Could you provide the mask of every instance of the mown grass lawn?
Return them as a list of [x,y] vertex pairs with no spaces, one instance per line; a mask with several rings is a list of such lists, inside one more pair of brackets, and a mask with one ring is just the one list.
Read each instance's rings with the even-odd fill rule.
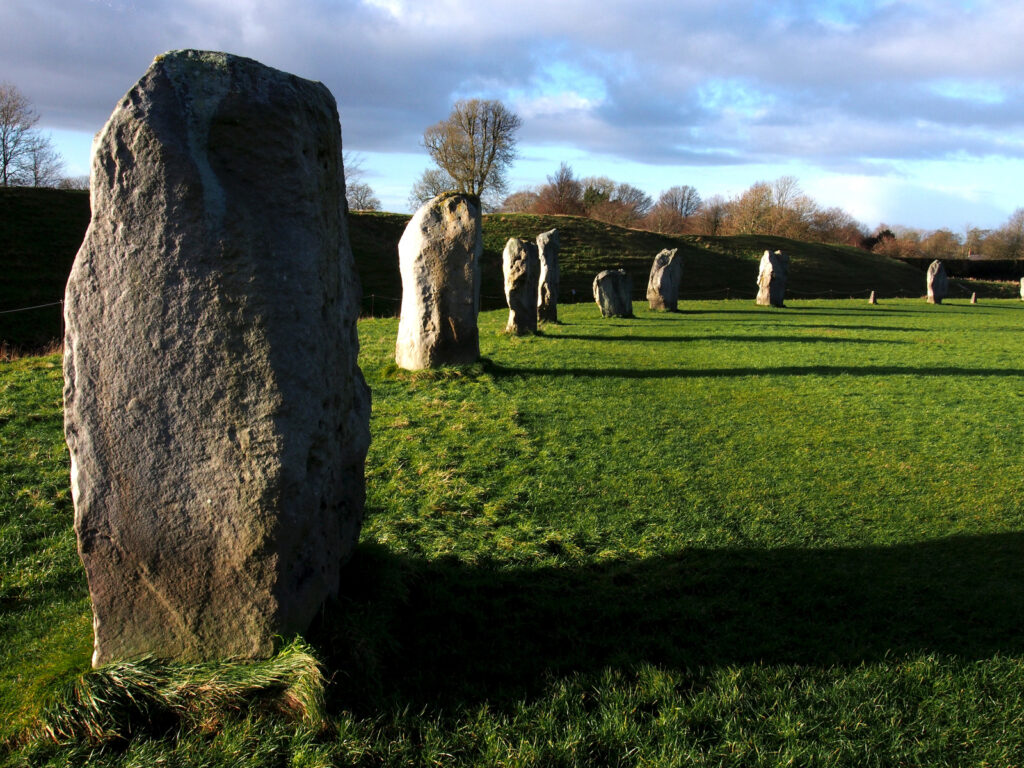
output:
[[0,730],[8,763],[170,765],[1018,765],[1024,763],[1024,303],[890,300],[876,306],[850,301],[793,301],[783,311],[756,307],[750,301],[684,302],[676,314],[653,314],[637,303],[635,319],[600,319],[590,303],[560,307],[561,322],[528,339],[503,335],[506,311],[481,314],[482,363],[465,369],[412,374],[391,365],[397,320],[361,321],[361,362],[374,396],[366,524],[340,595],[306,636],[326,667],[330,721],[322,730],[299,729],[277,715],[242,711],[204,730],[141,730],[127,743],[57,747],[23,740],[49,691],[88,665],[91,637],[87,594],[74,549],[61,424],[59,358],[47,356],[0,364]]

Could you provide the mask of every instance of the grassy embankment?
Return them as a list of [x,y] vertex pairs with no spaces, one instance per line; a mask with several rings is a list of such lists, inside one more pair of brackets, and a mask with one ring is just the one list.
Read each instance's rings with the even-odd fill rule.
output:
[[[662,248],[680,248],[685,258],[683,298],[753,298],[759,258],[765,249],[782,249],[791,255],[789,297],[864,297],[873,289],[880,297],[919,296],[924,293],[924,275],[906,264],[849,247],[827,246],[762,236],[706,237],[671,237],[617,227],[578,217],[494,214],[483,218],[482,307],[488,309],[505,307],[501,273],[501,253],[509,237],[535,238],[539,232],[558,227],[561,237],[562,301],[590,302],[592,277],[602,269],[623,267],[632,274],[636,300],[643,300],[651,261]],[[61,335],[61,301],[67,275],[89,220],[88,193],[52,190],[0,189],[0,262],[5,278],[0,284],[0,345],[31,351],[51,343]],[[400,306],[401,287],[397,261],[397,243],[410,216],[390,213],[352,213],[349,218],[351,243],[364,290],[363,314],[377,316],[394,316]],[[953,281],[952,296],[1013,297],[1018,289],[1008,284]],[[47,304],[33,311],[3,314],[6,310]]]
[[96,750],[84,742],[58,747],[21,741],[48,695],[89,665],[90,617],[84,579],[74,551],[66,456],[61,434],[59,358],[53,356],[0,363],[0,735],[10,763],[122,765],[565,765],[1020,765],[1024,760],[1024,536],[1021,332],[1024,303],[999,300],[971,306],[962,299],[935,308],[920,301],[792,301],[789,310],[756,309],[749,301],[684,302],[679,314],[653,314],[637,305],[637,319],[601,320],[590,304],[561,308],[564,323],[522,340],[501,334],[505,312],[481,315],[483,363],[458,371],[409,375],[392,367],[395,319],[361,321],[361,363],[374,393],[366,525],[338,599],[306,637],[326,667],[328,721],[318,730],[261,709],[191,721],[137,723],[132,740]]

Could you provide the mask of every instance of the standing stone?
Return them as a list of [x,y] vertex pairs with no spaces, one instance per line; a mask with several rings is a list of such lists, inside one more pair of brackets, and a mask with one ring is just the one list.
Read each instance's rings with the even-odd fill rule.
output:
[[789,257],[781,251],[770,252],[766,250],[761,258],[758,279],[759,291],[755,302],[759,305],[778,307],[784,307],[784,301],[788,271]]
[[875,291],[871,290],[870,296],[868,302],[873,305],[877,304],[877,301]]
[[927,273],[927,303],[941,304],[942,299],[946,297],[948,288],[948,279],[942,262],[938,260],[934,260],[929,266]]
[[510,238],[507,242],[503,254],[504,293],[509,307],[509,315],[506,331],[518,335],[536,333],[538,317],[538,282],[540,266],[537,244],[518,238]]
[[1021,277],[1020,282],[1020,297],[1023,301],[1024,299],[1024,277]]
[[977,304],[977,296],[976,292],[972,292],[970,303],[973,305]]
[[412,370],[473,363],[480,358],[477,320],[480,298],[480,259],[483,252],[480,205],[468,196],[450,193],[436,197],[421,207],[410,220],[398,244],[400,271],[403,289],[400,320],[396,344],[396,362],[399,367]]
[[538,249],[540,265],[539,285],[537,310],[538,320],[545,322],[557,322],[557,307],[560,275],[559,262],[559,233],[557,229],[553,229],[537,236],[536,243]]
[[370,394],[357,365],[359,288],[348,239],[338,111],[326,87],[229,54],[186,50],[160,55],[117,107],[94,143],[91,183],[92,219],[67,284],[65,304],[64,407],[79,554],[85,567],[93,607],[94,665],[142,654],[189,659],[266,656],[273,652],[276,638],[305,630],[325,600],[338,591],[340,567],[350,554],[361,526],[364,498],[364,461],[369,441]]
[[632,317],[632,281],[629,275],[621,269],[603,271],[594,278],[593,285],[593,292],[595,301],[599,307],[603,317]]
[[654,259],[650,273],[646,296],[649,302],[649,308],[653,310],[665,310],[673,312],[677,311],[678,294],[682,275],[682,257],[677,254],[677,249],[664,249]]

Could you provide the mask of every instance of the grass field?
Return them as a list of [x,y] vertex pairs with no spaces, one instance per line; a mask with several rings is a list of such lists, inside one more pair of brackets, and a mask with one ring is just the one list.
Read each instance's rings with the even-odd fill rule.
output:
[[677,314],[654,314],[638,303],[636,319],[601,319],[592,304],[561,307],[561,323],[525,339],[503,335],[505,311],[481,314],[482,363],[467,368],[412,374],[392,365],[396,319],[361,321],[361,363],[374,396],[366,524],[341,592],[306,636],[327,675],[327,723],[315,729],[261,709],[244,709],[198,725],[138,726],[129,741],[56,745],[28,738],[45,700],[88,665],[92,629],[84,580],[75,552],[61,423],[58,356],[0,362],[0,732],[5,764],[93,765],[442,765],[515,766],[692,765],[1007,766],[1024,764],[1024,386],[1024,301],[954,301],[935,307],[919,301],[791,301],[785,311],[755,307],[751,301],[685,301]]

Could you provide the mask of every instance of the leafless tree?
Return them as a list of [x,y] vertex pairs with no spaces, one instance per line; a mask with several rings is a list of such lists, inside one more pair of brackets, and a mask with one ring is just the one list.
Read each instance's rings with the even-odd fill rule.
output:
[[381,208],[381,202],[375,195],[370,185],[360,181],[356,181],[346,185],[346,201],[350,210],[361,211],[379,211]]
[[18,163],[20,180],[24,184],[35,187],[57,187],[62,178],[64,170],[64,162],[62,157],[53,147],[49,138],[36,133],[26,141],[26,150],[19,159]]
[[698,192],[694,187],[687,185],[680,185],[669,188],[660,194],[657,205],[678,214],[681,218],[685,219],[693,215],[699,210],[702,201]]
[[582,215],[584,212],[583,187],[580,181],[575,178],[572,168],[567,163],[562,162],[558,171],[552,176],[548,176],[548,182],[539,191],[535,212],[545,214]]
[[410,209],[414,211],[438,195],[455,190],[456,184],[449,174],[439,168],[428,168],[423,173],[419,180],[414,183],[408,199]]
[[516,155],[516,133],[521,125],[521,119],[497,100],[467,99],[456,102],[449,117],[427,128],[424,133],[423,144],[438,167],[454,181],[455,191],[480,197],[490,192],[498,196],[507,190],[506,172]]
[[90,179],[88,175],[80,175],[82,176],[65,177],[61,178],[57,185],[57,189],[70,190],[83,190],[88,191],[90,187]]
[[525,213],[533,211],[539,198],[538,192],[528,189],[523,189],[515,192],[505,198],[499,209],[502,213]]
[[9,83],[0,83],[0,186],[9,186],[23,182],[22,175],[26,156],[31,150],[36,133],[34,129],[39,119],[38,114],[17,87]]

